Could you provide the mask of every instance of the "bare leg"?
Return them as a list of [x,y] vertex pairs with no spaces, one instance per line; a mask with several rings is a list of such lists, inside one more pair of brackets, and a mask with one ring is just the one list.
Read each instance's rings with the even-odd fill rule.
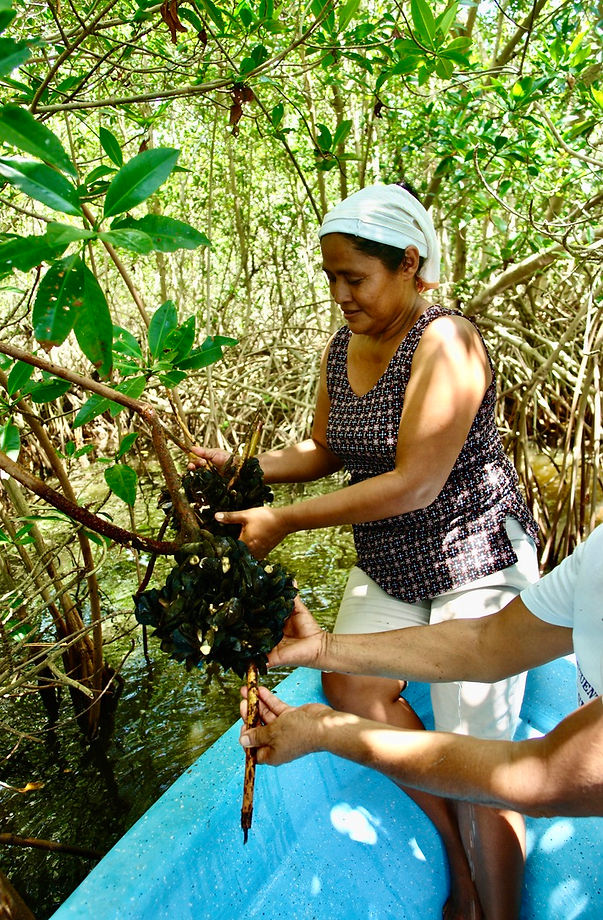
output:
[[[399,696],[402,684],[395,680],[349,676],[335,673],[323,674],[323,688],[329,702],[337,709],[402,728],[424,729],[422,722],[407,702]],[[448,859],[450,869],[451,887],[450,897],[444,906],[443,915],[444,920],[482,920],[483,916],[457,820],[455,807],[447,800],[398,785],[412,798],[432,821],[441,835]]]
[[476,885],[485,916],[490,920],[514,920],[519,916],[525,859],[525,822],[523,816],[515,812],[498,810],[460,801],[457,805],[458,822],[473,871]]

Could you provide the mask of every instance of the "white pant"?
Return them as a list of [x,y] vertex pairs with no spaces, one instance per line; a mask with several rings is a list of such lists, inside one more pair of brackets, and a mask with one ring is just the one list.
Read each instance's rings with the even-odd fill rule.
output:
[[[539,577],[536,550],[533,542],[514,519],[508,517],[505,526],[518,559],[517,563],[498,572],[431,599],[412,604],[401,601],[388,595],[357,566],[351,570],[334,628],[335,633],[362,633],[379,632],[419,625],[433,624],[457,618],[475,618],[495,613],[512,600],[520,591]],[[509,739],[513,737],[518,722],[525,684],[525,673],[492,684],[461,682],[432,684],[431,693],[436,729],[492,739]]]

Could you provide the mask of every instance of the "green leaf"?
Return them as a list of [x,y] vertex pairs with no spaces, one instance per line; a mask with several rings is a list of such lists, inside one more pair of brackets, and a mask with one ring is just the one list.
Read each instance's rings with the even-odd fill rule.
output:
[[594,86],[591,86],[590,90],[594,100],[600,108],[603,108],[603,90],[600,90]]
[[6,389],[8,394],[12,396],[24,387],[31,377],[34,370],[34,366],[21,361],[17,361],[11,370],[8,376]]
[[333,139],[330,131],[324,124],[318,123],[316,127],[320,130],[317,136],[317,145],[320,150],[324,152],[328,152],[332,149]]
[[84,445],[76,450],[73,455],[74,458],[77,459],[95,450],[95,445],[91,443]]
[[183,371],[174,370],[169,372],[156,374],[159,380],[164,386],[170,389],[176,387],[187,377],[187,373]]
[[454,67],[451,61],[439,56],[435,60],[435,70],[438,76],[443,79],[446,80],[450,79],[454,71]]
[[284,112],[284,107],[283,103],[278,102],[273,108],[271,114],[271,121],[274,128],[278,128],[283,118]]
[[83,303],[83,263],[76,253],[53,264],[46,273],[39,286],[33,310],[32,319],[35,337],[45,349],[61,344],[66,338],[73,327],[77,312]]
[[25,41],[15,41],[9,38],[0,38],[0,76],[8,76],[17,68],[27,61],[31,55],[29,43]]
[[36,404],[45,404],[59,398],[67,392],[71,386],[70,382],[44,372],[42,381],[34,383],[26,391],[32,401]]
[[446,37],[451,27],[455,21],[458,7],[458,3],[457,0],[453,0],[442,14],[436,17],[435,23],[442,35],[442,37]]
[[453,51],[467,51],[471,45],[471,40],[468,36],[462,35],[463,36],[458,36],[453,39],[446,45],[444,50],[448,52]]
[[75,187],[63,176],[54,169],[44,164],[19,157],[12,158],[0,158],[0,174],[9,182],[31,197],[45,204],[51,208],[65,213],[78,216],[82,213],[79,198]]
[[172,171],[179,156],[179,151],[171,148],[158,148],[144,151],[133,158],[120,169],[111,182],[106,194],[104,208],[105,217],[112,216],[125,212],[144,201],[160,187]]
[[391,71],[392,74],[399,75],[406,75],[412,73],[418,69],[419,63],[423,60],[415,55],[410,55],[400,60],[394,65]]
[[123,156],[120,143],[112,132],[101,126],[99,132],[99,140],[104,151],[112,162],[118,167],[123,166]]
[[172,300],[166,300],[154,313],[149,326],[148,333],[149,348],[151,355],[155,358],[159,356],[164,348],[166,339],[172,331],[176,329],[178,321],[177,310]]
[[146,254],[153,250],[153,244],[151,238],[145,233],[135,229],[121,228],[99,233],[99,239],[118,247],[139,254]]
[[173,364],[178,365],[182,360],[188,356],[192,348],[194,342],[196,330],[196,322],[194,316],[189,316],[180,326],[169,333],[164,344],[164,349],[168,352],[167,357]]
[[85,183],[89,186],[98,182],[98,180],[103,179],[110,175],[115,175],[116,171],[115,167],[111,167],[107,165],[101,165],[94,168],[86,177]]
[[76,316],[74,324],[74,332],[81,350],[98,371],[101,378],[108,377],[112,367],[113,328],[109,309],[104,292],[92,271],[84,263],[82,267],[83,277],[82,304]]
[[223,346],[238,344],[236,340],[220,336],[213,337],[208,336],[200,348],[194,349],[186,359],[178,363],[179,369],[199,369],[215,363],[223,357]]
[[[121,393],[133,399],[138,399],[144,391],[147,381],[146,376],[130,377],[125,380],[115,388]],[[114,419],[120,412],[124,411],[124,407],[118,404],[111,402],[109,409],[110,414]]]
[[411,39],[396,39],[394,43],[394,49],[396,53],[401,59],[405,59],[408,56],[417,56],[422,58],[424,54],[423,50]]
[[112,230],[127,228],[140,231],[149,236],[154,250],[164,252],[171,252],[181,249],[193,250],[202,245],[210,245],[210,241],[205,235],[186,223],[179,220],[161,215],[148,214],[139,219],[128,217],[112,222]]
[[45,237],[49,246],[66,248],[71,242],[90,239],[97,237],[94,232],[59,222],[53,221],[48,223]]
[[34,542],[34,538],[30,535],[30,531],[35,527],[34,522],[28,522],[16,531],[13,543],[16,545],[26,545]]
[[439,176],[444,175],[448,173],[454,163],[454,158],[449,155],[444,157],[443,157],[436,167],[434,171],[434,176]]
[[135,470],[126,464],[119,463],[105,470],[104,477],[107,484],[114,494],[131,507],[135,505],[138,478]]
[[338,26],[340,31],[345,30],[356,14],[360,5],[360,0],[349,0],[339,10]]
[[141,361],[143,357],[140,344],[136,338],[127,330],[118,326],[113,326],[113,349],[114,353],[126,355],[133,358],[137,361]]
[[17,462],[20,450],[20,433],[18,427],[10,420],[0,427],[0,448],[13,462]]
[[0,33],[5,30],[15,17],[16,13],[12,8],[12,0],[0,0]]
[[224,27],[224,21],[222,17],[222,10],[215,5],[211,0],[200,0],[200,4],[206,11],[210,17],[221,31]]
[[[94,393],[83,405],[78,412],[73,423],[74,428],[84,425],[106,411],[110,411],[112,417],[116,417],[125,407],[110,399]],[[116,391],[134,398],[138,398],[144,390],[146,383],[146,377],[135,377],[124,381],[115,387]]]
[[336,149],[339,145],[344,143],[351,129],[353,122],[350,120],[343,120],[336,128],[333,138],[333,149]]
[[203,23],[194,12],[186,7],[182,6],[178,11],[179,15],[181,19],[189,22],[198,33],[202,31],[204,27]]
[[43,522],[46,521],[60,521],[64,523],[73,523],[71,519],[66,515],[58,511],[51,512],[41,512],[24,515],[20,515],[17,520],[22,521]]
[[51,165],[77,179],[77,171],[65,151],[59,138],[42,123],[36,120],[28,110],[16,105],[9,104],[0,108],[0,140]]
[[424,0],[411,0],[411,14],[416,33],[422,40],[431,46],[435,35],[436,27],[435,20],[430,5]]
[[82,426],[86,424],[109,409],[114,403],[110,400],[97,394],[93,394],[80,408],[74,419],[73,426],[75,428]]
[[137,432],[132,433],[128,434],[122,439],[118,450],[116,454],[116,460],[120,460],[123,455],[129,451],[139,436]]
[[65,250],[65,245],[51,245],[45,236],[30,236],[26,237],[16,237],[0,244],[0,278],[11,274],[13,270],[27,272],[44,261],[51,262]]

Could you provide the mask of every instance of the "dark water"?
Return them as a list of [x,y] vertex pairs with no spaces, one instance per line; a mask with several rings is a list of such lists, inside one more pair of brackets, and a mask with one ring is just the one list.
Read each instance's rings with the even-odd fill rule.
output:
[[[0,787],[0,830],[23,837],[36,837],[106,852],[193,761],[239,718],[239,679],[233,675],[225,676],[222,683],[204,681],[202,671],[187,672],[183,666],[168,659],[150,638],[151,674],[143,655],[141,631],[130,616],[122,615],[114,626],[115,638],[108,629],[107,659],[114,667],[127,656],[122,672],[126,684],[116,712],[114,733],[104,749],[87,746],[74,724],[63,724],[56,735],[46,733],[41,744],[24,743],[3,767],[1,781],[16,787],[39,782],[43,787],[23,794]],[[332,624],[347,572],[354,559],[351,537],[346,529],[335,529],[291,536],[272,556],[296,575],[302,597],[324,626]],[[9,878],[39,920],[47,919],[97,862],[93,859],[11,846],[0,847],[0,870]],[[104,569],[102,586],[112,607],[125,613],[131,609],[133,563],[119,556]],[[22,732],[39,731],[44,723],[37,697],[33,695],[20,703],[19,728]],[[268,674],[264,682],[271,687],[289,672],[285,670]],[[69,715],[69,702],[64,700],[63,719]]]

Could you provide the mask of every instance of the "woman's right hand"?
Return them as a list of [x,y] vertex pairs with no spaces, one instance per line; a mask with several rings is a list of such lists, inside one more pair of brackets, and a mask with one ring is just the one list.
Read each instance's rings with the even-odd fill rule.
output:
[[207,448],[199,445],[195,445],[190,448],[188,456],[188,469],[193,470],[196,468],[207,466],[207,460],[211,463],[220,470],[231,456],[230,452],[216,448]]

